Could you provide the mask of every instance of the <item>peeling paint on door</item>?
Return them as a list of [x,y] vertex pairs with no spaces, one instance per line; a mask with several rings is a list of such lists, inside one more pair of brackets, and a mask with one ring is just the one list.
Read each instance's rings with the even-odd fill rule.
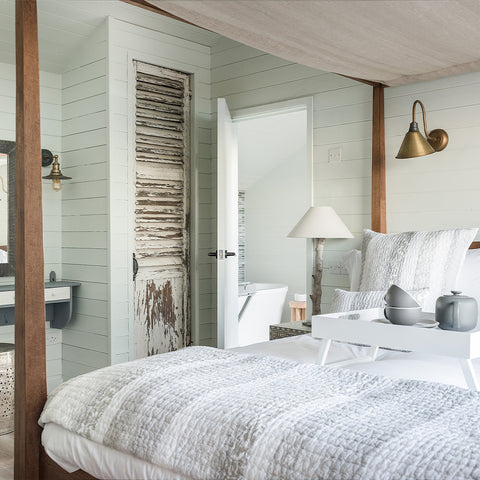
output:
[[147,64],[136,62],[136,194],[135,217],[135,253],[139,268],[135,283],[135,324],[134,329],[136,358],[178,349],[189,343],[191,328],[189,296],[190,292],[189,265],[189,129],[190,104],[189,75]]

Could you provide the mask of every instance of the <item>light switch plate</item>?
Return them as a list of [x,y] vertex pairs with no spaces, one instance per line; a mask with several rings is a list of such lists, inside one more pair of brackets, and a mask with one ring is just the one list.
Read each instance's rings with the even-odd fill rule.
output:
[[342,158],[342,148],[340,147],[333,147],[335,148],[330,148],[328,152],[328,163],[337,163],[341,162]]

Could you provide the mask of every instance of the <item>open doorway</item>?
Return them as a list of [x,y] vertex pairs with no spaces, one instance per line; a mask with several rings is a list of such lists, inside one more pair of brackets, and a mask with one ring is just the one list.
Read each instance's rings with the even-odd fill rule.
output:
[[[227,268],[228,258],[219,259],[219,268],[224,264],[226,269],[219,290],[226,295],[218,295],[218,307],[223,316],[219,314],[219,346],[229,347],[246,345],[269,340],[269,325],[290,321],[289,301],[294,300],[294,294],[307,294],[310,258],[305,240],[288,238],[287,235],[312,203],[312,174],[311,99],[301,99],[234,112],[232,118],[238,163],[232,176],[238,177],[238,184],[227,194],[235,196],[238,218],[235,226],[238,230],[235,236],[237,245],[224,247],[237,252],[237,259],[229,265],[238,264],[238,269]],[[233,298],[227,291],[234,287],[237,293],[238,308],[225,309],[225,303]],[[221,216],[219,211],[219,230],[223,229]],[[229,278],[234,271],[238,278]],[[219,154],[219,172],[222,160]],[[230,182],[231,178],[222,185]]]

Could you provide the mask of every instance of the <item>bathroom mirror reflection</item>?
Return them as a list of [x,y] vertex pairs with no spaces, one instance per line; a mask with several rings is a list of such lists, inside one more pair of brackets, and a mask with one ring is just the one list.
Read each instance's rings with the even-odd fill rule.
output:
[[14,211],[15,207],[14,202],[14,168],[15,142],[11,141],[0,140],[0,276],[14,276],[14,228],[15,216]]

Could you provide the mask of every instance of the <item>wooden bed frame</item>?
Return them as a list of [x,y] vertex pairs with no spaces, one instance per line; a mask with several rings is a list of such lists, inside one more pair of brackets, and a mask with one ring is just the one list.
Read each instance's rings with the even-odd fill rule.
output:
[[[41,429],[37,422],[46,399],[46,371],[44,281],[41,164],[38,160],[41,156],[40,133],[40,111],[37,12],[36,0],[16,0],[16,182],[15,187],[16,191],[15,318],[15,480],[55,479],[92,480],[92,476],[80,470],[70,475],[47,456],[40,444]],[[372,177],[372,230],[386,233],[385,143],[384,124],[384,85],[356,79],[373,86]],[[131,3],[151,9],[152,5],[127,0]],[[470,248],[480,248],[480,242],[474,242]],[[163,11],[155,9],[159,14]]]

